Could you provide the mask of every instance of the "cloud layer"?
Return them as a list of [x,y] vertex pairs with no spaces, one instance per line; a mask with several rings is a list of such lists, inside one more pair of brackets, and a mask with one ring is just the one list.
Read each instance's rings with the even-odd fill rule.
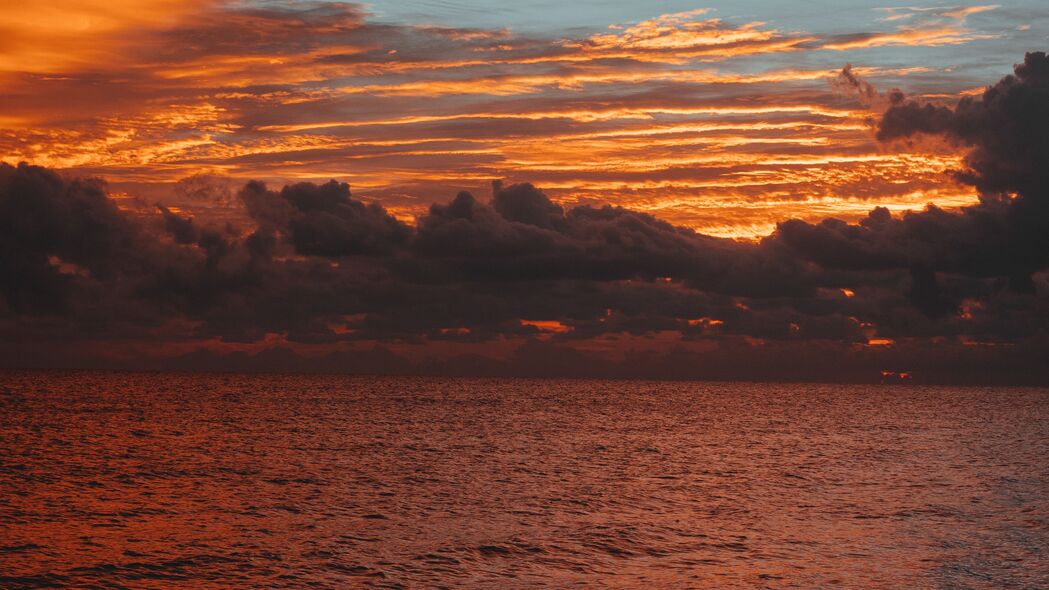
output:
[[[546,35],[515,33],[512,28],[476,29],[379,22],[361,5],[326,2],[127,1],[61,0],[0,16],[0,29],[10,41],[0,51],[0,162],[27,161],[66,171],[107,177],[116,191],[162,198],[172,183],[203,172],[239,183],[258,178],[273,185],[340,178],[402,219],[423,215],[435,195],[467,190],[479,193],[492,178],[534,182],[562,205],[617,203],[712,235],[761,237],[784,217],[859,219],[873,203],[898,211],[934,202],[949,208],[973,202],[972,190],[943,177],[942,170],[958,166],[958,150],[920,146],[886,155],[872,139],[870,91],[904,84],[926,94],[956,95],[977,83],[968,67],[939,67],[935,52],[983,51],[992,41],[1012,51],[1028,33],[1003,32],[997,19],[1022,18],[988,7],[880,12],[856,11],[836,34],[805,32],[702,10]],[[830,83],[847,61],[850,75],[870,81],[862,94]],[[170,198],[164,204],[199,211]]]
[[[711,237],[626,207],[603,205],[564,207],[530,184],[493,185],[490,200],[463,191],[448,202],[434,204],[412,225],[352,196],[346,183],[297,183],[275,190],[253,180],[235,192],[250,224],[192,218],[162,205],[148,215],[122,209],[101,181],[64,177],[36,165],[0,166],[0,315],[6,351],[29,364],[74,358],[119,361],[131,345],[152,347],[137,358],[207,367],[219,358],[250,368],[262,349],[275,367],[358,368],[363,357],[381,370],[490,372],[580,374],[731,376],[788,377],[805,367],[815,375],[878,375],[881,369],[913,371],[916,363],[942,381],[951,369],[975,379],[963,363],[981,362],[997,380],[1042,382],[1048,374],[1040,359],[1049,326],[1049,176],[1049,57],[1029,52],[1014,74],[952,108],[894,96],[879,125],[879,137],[888,142],[916,141],[923,135],[942,137],[968,150],[957,178],[981,191],[980,203],[951,212],[933,206],[899,216],[877,207],[859,222],[786,220],[759,243]],[[378,344],[397,350],[360,356]],[[206,178],[191,185],[208,191]]]
[[380,21],[364,5],[322,2],[61,0],[0,16],[0,185],[0,352],[10,365],[348,369],[373,365],[395,371],[791,378],[798,375],[879,379],[882,370],[945,380],[979,366],[1000,381],[1040,380],[1045,372],[1030,361],[1045,349],[1049,200],[1046,56],[1031,52],[1009,77],[984,90],[989,64],[1005,64],[1037,38],[1041,13],[1024,5],[853,10],[829,27],[763,22],[705,9],[543,34]]

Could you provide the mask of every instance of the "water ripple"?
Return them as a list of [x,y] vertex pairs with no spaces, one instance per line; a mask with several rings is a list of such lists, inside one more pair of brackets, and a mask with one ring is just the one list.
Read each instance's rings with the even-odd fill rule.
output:
[[0,427],[0,588],[302,588],[529,588],[533,587],[672,588],[1048,588],[1049,580],[1049,391],[1045,390],[587,381],[2,372]]

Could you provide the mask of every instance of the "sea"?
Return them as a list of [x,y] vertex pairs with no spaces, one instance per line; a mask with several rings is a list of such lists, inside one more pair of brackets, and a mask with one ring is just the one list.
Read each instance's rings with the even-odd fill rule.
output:
[[668,588],[1049,589],[1049,389],[855,385],[81,372],[0,372],[0,588]]

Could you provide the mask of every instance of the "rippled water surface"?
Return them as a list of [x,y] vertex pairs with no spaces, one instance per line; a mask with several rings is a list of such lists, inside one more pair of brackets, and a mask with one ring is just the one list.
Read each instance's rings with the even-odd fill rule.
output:
[[1049,588],[1049,390],[523,380],[62,373],[0,373],[0,588],[67,586],[105,588],[344,587],[901,588]]

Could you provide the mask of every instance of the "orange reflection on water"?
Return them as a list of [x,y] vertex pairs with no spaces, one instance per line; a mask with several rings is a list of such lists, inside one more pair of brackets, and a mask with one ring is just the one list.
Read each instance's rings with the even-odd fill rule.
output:
[[83,373],[4,373],[0,399],[0,586],[10,588],[50,586],[183,588],[266,587],[564,587],[578,585],[609,587],[775,588],[1036,587],[1049,573],[1042,551],[1049,543],[1049,504],[1040,475],[1049,469],[1049,393],[1035,389],[960,389],[908,386],[775,385],[708,383]]

